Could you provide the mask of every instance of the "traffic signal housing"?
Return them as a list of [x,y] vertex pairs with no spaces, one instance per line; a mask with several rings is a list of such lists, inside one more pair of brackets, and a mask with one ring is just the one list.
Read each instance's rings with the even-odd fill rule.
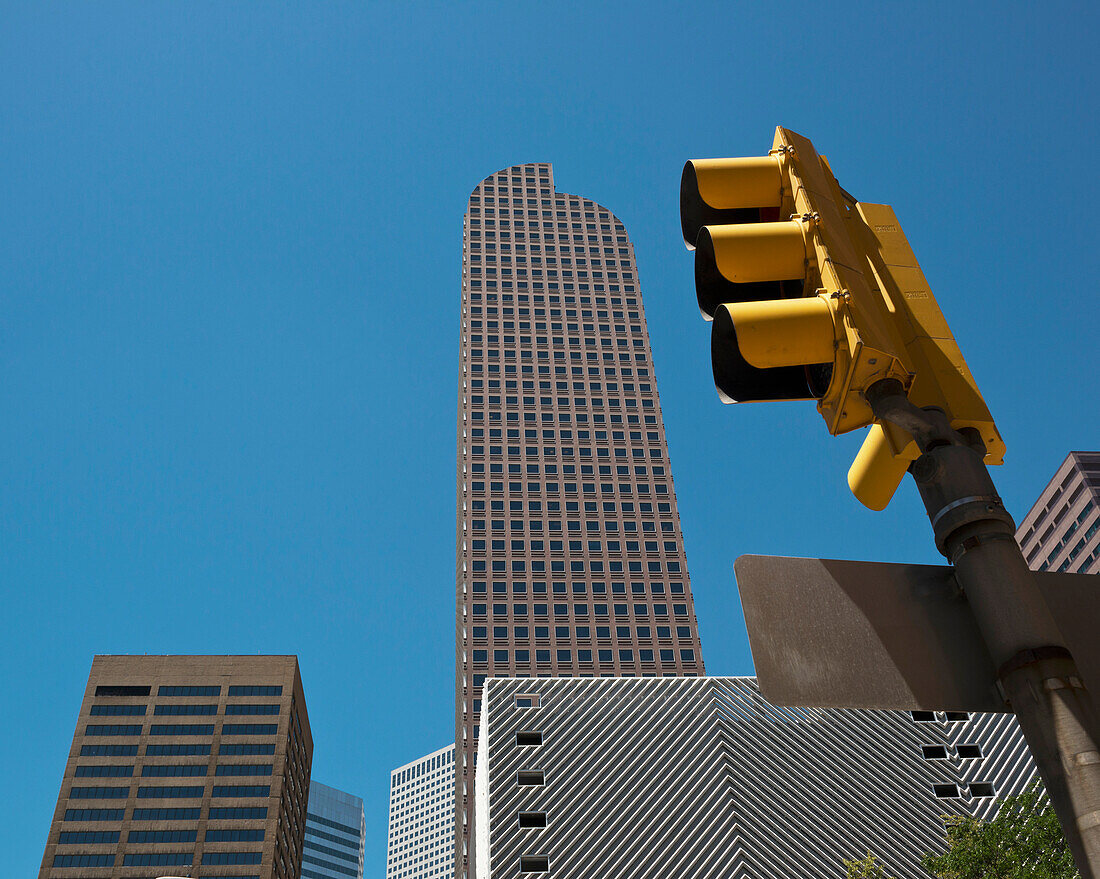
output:
[[695,251],[695,279],[699,309],[712,324],[711,359],[715,384],[724,402],[814,400],[832,435],[870,427],[868,436],[848,476],[855,497],[872,509],[884,509],[919,451],[911,436],[893,425],[877,422],[864,395],[869,387],[882,379],[897,379],[914,405],[943,409],[955,429],[976,428],[986,448],[986,463],[1002,463],[1005,446],[890,206],[860,203],[840,187],[828,164],[807,138],[780,127],[767,157],[692,160],[685,165],[681,182],[681,221],[685,244]]

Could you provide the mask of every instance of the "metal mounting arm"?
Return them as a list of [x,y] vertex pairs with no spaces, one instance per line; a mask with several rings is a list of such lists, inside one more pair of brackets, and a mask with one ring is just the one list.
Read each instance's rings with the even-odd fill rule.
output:
[[893,379],[883,379],[870,386],[867,390],[865,397],[877,419],[894,424],[911,434],[923,453],[938,445],[958,445],[971,446],[969,439],[953,429],[947,416],[939,409],[921,409],[910,402],[900,381]]
[[900,382],[887,378],[872,385],[864,394],[876,418],[902,428],[912,436],[923,454],[908,467],[919,490],[935,535],[936,545],[952,564],[957,584],[963,590],[998,673],[1001,692],[1017,718],[1061,822],[1083,879],[1100,879],[1100,715],[1014,537],[1015,523],[1005,508],[984,463],[985,448],[976,432],[954,430],[943,411],[919,408],[909,401]]

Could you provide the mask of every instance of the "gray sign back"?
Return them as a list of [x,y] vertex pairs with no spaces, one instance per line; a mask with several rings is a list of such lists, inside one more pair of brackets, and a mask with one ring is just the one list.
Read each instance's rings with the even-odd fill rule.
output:
[[[767,700],[780,706],[1003,712],[1007,709],[996,688],[996,671],[965,599],[955,582],[951,567],[942,566],[745,555],[736,561],[735,570],[760,689]],[[1088,688],[1100,687],[1100,576],[1079,574],[1035,573],[1035,577]]]

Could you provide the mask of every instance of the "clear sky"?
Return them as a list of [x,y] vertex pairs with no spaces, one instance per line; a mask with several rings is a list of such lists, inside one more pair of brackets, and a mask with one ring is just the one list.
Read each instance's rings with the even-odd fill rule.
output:
[[731,569],[740,553],[939,561],[913,485],[907,484],[886,513],[869,513],[848,494],[844,475],[861,437],[830,438],[811,404],[721,406],[709,380],[709,329],[695,309],[691,256],[680,242],[677,183],[686,158],[765,153],[778,123],[809,135],[851,193],[894,206],[1000,426],[1010,454],[994,475],[1011,511],[1021,517],[1069,449],[1098,448],[1096,271],[1097,13],[1095,3],[420,3],[5,3],[0,11],[0,696],[3,704],[0,827],[9,876],[36,872],[93,653],[298,653],[316,745],[314,777],[366,799],[368,875],[384,875],[388,770],[453,740],[455,433],[462,211],[469,191],[486,175],[515,162],[552,161],[558,188],[600,201],[624,220],[637,254],[707,670],[713,674],[752,673]]

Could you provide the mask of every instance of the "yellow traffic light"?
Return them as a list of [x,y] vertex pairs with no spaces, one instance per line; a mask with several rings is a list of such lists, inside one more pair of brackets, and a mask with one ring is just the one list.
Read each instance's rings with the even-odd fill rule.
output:
[[735,285],[803,277],[811,247],[808,238],[808,224],[795,220],[783,222],[765,222],[736,225],[703,226],[697,238],[697,261],[713,262],[722,277]]
[[681,182],[681,217],[684,240],[689,249],[694,249],[700,228],[721,221],[725,223],[742,222],[758,222],[772,217],[761,215],[761,211],[778,211],[782,203],[781,176],[778,160],[774,156],[762,157],[697,160],[686,163]]
[[890,206],[859,203],[840,187],[825,160],[804,137],[780,127],[767,157],[696,160],[686,163],[681,182],[681,220],[685,243],[694,251],[698,306],[712,325],[712,365],[716,387],[725,402],[813,399],[833,435],[874,425],[848,477],[856,497],[875,510],[885,507],[918,451],[910,436],[894,426],[877,424],[863,393],[883,378],[900,381],[914,405],[943,409],[955,429],[976,428],[987,448],[986,463],[1001,463],[1005,446]]
[[[742,355],[749,364],[758,368],[802,366],[833,361],[836,344],[833,309],[824,297],[803,299],[723,304],[717,312],[712,343],[723,347],[731,341],[739,347]],[[718,338],[723,331],[730,339]]]
[[814,398],[823,393],[831,377],[837,340],[834,310],[823,297],[805,299],[774,300],[723,304],[714,312],[712,334],[712,368],[716,387],[724,402],[745,402],[751,400],[784,400]]

